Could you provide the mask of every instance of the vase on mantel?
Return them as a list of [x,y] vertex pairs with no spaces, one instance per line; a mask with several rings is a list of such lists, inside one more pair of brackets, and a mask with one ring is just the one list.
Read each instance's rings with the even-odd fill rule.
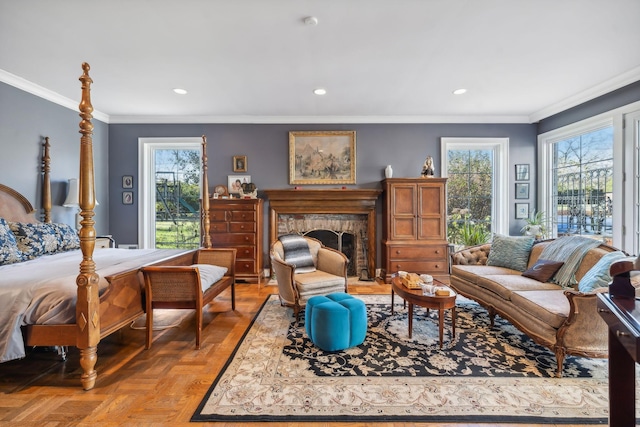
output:
[[387,165],[384,171],[385,175],[385,178],[392,178],[393,172],[392,166],[391,165]]

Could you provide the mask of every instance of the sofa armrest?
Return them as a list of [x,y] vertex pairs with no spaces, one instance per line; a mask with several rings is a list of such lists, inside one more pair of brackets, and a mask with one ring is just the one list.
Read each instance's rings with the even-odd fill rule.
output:
[[349,260],[343,253],[333,249],[325,247],[321,247],[318,252],[317,269],[346,279],[347,275],[347,265]]
[[271,266],[275,275],[281,300],[288,304],[297,304],[299,298],[299,294],[294,282],[295,267],[281,260],[277,256],[272,253],[271,256]]
[[567,350],[572,354],[580,355],[581,354],[588,357],[606,357],[608,350],[608,328],[602,317],[597,314],[597,293],[603,292],[607,292],[608,288],[604,287],[593,292],[585,293],[573,290],[565,290],[564,293],[568,299],[570,304],[570,313],[565,322],[559,329],[557,333],[557,345],[562,347]]
[[486,265],[487,260],[489,255],[491,244],[485,244],[481,245],[473,246],[454,252],[451,256],[451,265]]

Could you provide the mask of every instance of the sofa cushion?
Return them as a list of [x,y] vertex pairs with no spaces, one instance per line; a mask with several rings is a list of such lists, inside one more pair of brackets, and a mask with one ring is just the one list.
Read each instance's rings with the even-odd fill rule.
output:
[[345,278],[343,277],[334,275],[317,269],[316,271],[300,275],[295,276],[296,287],[299,293],[300,300],[306,302],[307,299],[315,295],[325,295],[336,292],[345,292]]
[[512,293],[511,298],[512,302],[516,306],[547,324],[557,329],[564,323],[570,311],[570,306],[568,298],[564,294],[564,290],[560,289],[556,285],[554,290],[544,290],[516,291]]
[[530,253],[534,240],[534,236],[507,236],[496,234],[493,238],[489,255],[486,265],[506,267],[521,272],[526,271]]
[[602,256],[598,262],[584,275],[578,284],[578,291],[586,293],[591,292],[600,287],[606,287],[612,279],[609,272],[610,267],[613,262],[627,257],[622,251],[615,251]]
[[476,284],[481,287],[493,292],[506,300],[510,300],[511,298],[512,292],[524,290],[530,291],[537,290],[558,290],[559,288],[556,284],[539,282],[539,281],[516,274],[517,275],[504,275],[478,276]]
[[532,278],[541,282],[547,282],[551,279],[564,263],[560,261],[554,261],[542,259],[539,259],[533,266],[523,272],[521,276]]
[[479,265],[452,265],[451,267],[453,276],[457,276],[470,282],[476,284],[479,277],[497,275],[518,275],[522,274],[518,271],[502,267]]

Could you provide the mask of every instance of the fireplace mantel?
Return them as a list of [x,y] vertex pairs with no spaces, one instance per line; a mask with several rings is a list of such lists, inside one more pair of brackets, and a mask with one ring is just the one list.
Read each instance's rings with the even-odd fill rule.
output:
[[284,214],[346,214],[367,215],[367,234],[368,238],[367,247],[368,268],[369,277],[375,277],[376,255],[376,204],[382,190],[378,189],[276,189],[272,190],[263,190],[269,202],[269,246],[277,239],[277,228],[278,216]]

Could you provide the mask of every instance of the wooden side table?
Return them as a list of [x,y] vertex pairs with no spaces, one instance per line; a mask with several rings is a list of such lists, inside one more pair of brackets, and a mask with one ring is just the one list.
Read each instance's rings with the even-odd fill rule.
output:
[[421,306],[427,309],[437,309],[439,321],[439,343],[441,349],[443,344],[444,312],[448,309],[452,309],[452,336],[455,337],[456,310],[455,305],[457,295],[455,291],[437,280],[434,280],[434,285],[447,288],[450,292],[450,296],[423,295],[422,289],[411,290],[406,287],[401,283],[401,278],[396,276],[391,279],[391,312],[394,313],[394,294],[396,293],[408,303],[408,337],[412,338],[413,316],[413,305]]

